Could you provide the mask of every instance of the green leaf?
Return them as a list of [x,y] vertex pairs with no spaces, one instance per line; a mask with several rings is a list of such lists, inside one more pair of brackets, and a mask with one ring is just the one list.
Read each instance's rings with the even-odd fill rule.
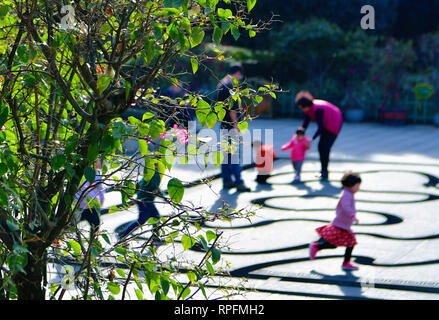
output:
[[97,88],[99,92],[99,94],[102,94],[109,85],[112,79],[112,77],[107,75],[103,75],[105,76],[98,76],[97,84]]
[[209,261],[206,261],[206,266],[209,272],[212,276],[215,274],[214,268],[213,267]]
[[142,121],[144,121],[155,117],[155,115],[149,112],[145,112],[147,113],[144,113],[142,117]]
[[190,282],[191,281],[192,283],[196,282],[196,278],[197,280],[196,274],[192,271],[188,271],[187,274],[187,276]]
[[240,36],[240,32],[238,28],[234,25],[231,25],[230,29],[233,36],[236,42],[238,40]]
[[8,117],[9,111],[9,110],[8,106],[4,106],[3,103],[0,102],[0,127],[3,126],[6,122]]
[[218,237],[217,236],[213,231],[210,230],[206,232],[206,235],[207,239],[209,242],[214,240]]
[[221,255],[221,251],[217,248],[213,248],[212,251],[212,260],[213,264],[215,264],[220,261]]
[[8,168],[6,164],[2,163],[0,163],[0,176],[3,176],[8,170]]
[[54,156],[51,161],[51,165],[53,170],[56,171],[65,165],[66,161],[66,159],[64,155],[60,154]]
[[223,35],[223,31],[220,27],[216,26],[215,26],[213,35],[213,39],[215,43],[219,46],[221,43],[221,42]]
[[184,187],[180,180],[174,178],[169,181],[167,186],[168,192],[169,195],[172,201],[176,203],[180,203],[182,201],[184,193]]
[[135,293],[138,300],[144,300],[142,291],[138,289],[135,289]]
[[115,248],[116,253],[118,253],[120,255],[125,256],[127,253],[127,249],[123,247],[119,246]]
[[247,4],[248,12],[250,12],[254,7],[257,1],[258,0],[247,0]]
[[259,104],[263,101],[263,97],[259,96],[255,96],[253,100],[254,100],[256,104]]
[[249,33],[249,37],[252,38],[256,36],[256,32],[252,30],[250,30]]
[[224,160],[224,156],[222,152],[218,151],[212,153],[212,159],[215,166],[216,167],[217,167],[222,164],[223,160]]
[[7,5],[4,5],[0,6],[0,18],[2,18],[6,16],[11,8],[11,7]]
[[245,132],[248,128],[248,123],[245,121],[238,123],[238,127],[241,132],[244,133],[245,133]]
[[198,70],[198,62],[197,58],[193,57],[190,60],[192,68],[193,74],[195,74]]
[[95,161],[99,153],[99,146],[97,142],[93,142],[89,147],[87,155],[88,160],[91,162]]
[[183,235],[181,240],[184,250],[188,250],[192,248],[195,244],[196,242],[194,238],[187,235]]
[[138,139],[139,147],[139,149],[142,155],[143,156],[147,154],[148,154],[148,145],[146,141],[147,140],[142,139]]
[[207,116],[206,118],[206,122],[209,128],[213,128],[217,122],[217,116],[214,112],[210,112]]
[[164,293],[166,295],[168,294],[170,286],[170,284],[168,280],[162,277],[161,280],[161,286]]
[[197,108],[196,113],[197,118],[201,125],[204,126],[206,125],[207,117],[209,114],[211,110],[210,106],[207,102],[203,100],[199,100],[197,104]]
[[203,39],[204,39],[205,33],[202,29],[201,27],[197,27],[193,29],[192,28],[192,32],[189,38],[190,43],[192,48],[196,47],[197,46],[202,43]]
[[181,7],[183,4],[183,0],[164,0],[164,7],[168,7],[177,8]]
[[13,222],[9,220],[7,220],[6,223],[10,231],[18,231],[19,229],[19,227]]
[[74,255],[79,255],[81,252],[81,248],[80,244],[76,241],[74,240],[70,240],[68,243],[69,247],[73,249]]
[[96,175],[96,171],[92,168],[90,167],[86,167],[84,171],[84,175],[87,181],[91,184],[95,182]]
[[226,114],[226,110],[225,109],[221,109],[217,111],[218,116],[218,120],[220,121],[224,121],[223,120]]
[[121,290],[119,284],[113,282],[109,282],[108,284],[107,282],[107,288],[111,293],[115,295],[119,294]]

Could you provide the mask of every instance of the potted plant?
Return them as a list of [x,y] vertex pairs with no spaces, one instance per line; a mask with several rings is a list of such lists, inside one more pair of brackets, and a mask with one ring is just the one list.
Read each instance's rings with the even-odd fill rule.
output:
[[372,68],[375,79],[385,86],[386,90],[383,99],[378,107],[378,117],[380,121],[389,124],[406,124],[410,110],[407,106],[403,106],[401,100],[401,93],[404,76],[408,72],[416,58],[411,41],[400,41],[390,38],[381,49],[377,50],[376,62]]
[[344,119],[348,122],[361,122],[365,119],[366,115],[366,107],[364,103],[357,93],[357,90],[353,91],[352,85],[348,85],[345,96],[340,103],[340,107],[341,107],[343,111]]

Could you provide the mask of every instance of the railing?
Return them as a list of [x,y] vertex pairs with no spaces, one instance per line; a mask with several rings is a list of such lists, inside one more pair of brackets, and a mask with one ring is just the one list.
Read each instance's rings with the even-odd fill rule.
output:
[[[414,96],[410,97],[408,96],[400,99],[398,106],[400,108],[408,111],[408,116],[407,121],[411,123],[422,124],[432,123],[435,113],[439,113],[439,106],[435,105],[431,99],[418,101]],[[294,93],[283,93],[278,95],[277,100],[273,102],[272,106],[274,110],[272,113],[274,117],[301,117],[303,113],[294,106]],[[383,102],[377,99],[373,100],[369,99],[368,101],[365,101],[366,108],[366,119],[376,121],[380,121],[379,111],[380,111],[379,105]]]

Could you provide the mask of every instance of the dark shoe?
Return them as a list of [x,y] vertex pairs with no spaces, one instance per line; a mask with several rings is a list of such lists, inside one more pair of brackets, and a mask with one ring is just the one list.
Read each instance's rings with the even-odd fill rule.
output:
[[237,186],[237,191],[240,192],[250,192],[251,190],[251,189],[247,187],[243,184],[241,184]]

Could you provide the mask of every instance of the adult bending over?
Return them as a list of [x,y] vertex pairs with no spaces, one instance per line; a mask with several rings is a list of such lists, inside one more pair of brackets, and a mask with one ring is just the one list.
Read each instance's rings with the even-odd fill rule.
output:
[[316,122],[319,127],[313,137],[313,141],[320,137],[318,148],[321,165],[321,179],[325,181],[328,180],[328,168],[331,149],[341,130],[343,119],[342,113],[338,107],[327,101],[316,99],[307,91],[302,91],[297,94],[295,101],[296,106],[304,112],[304,118],[302,126],[305,131],[311,121]]

